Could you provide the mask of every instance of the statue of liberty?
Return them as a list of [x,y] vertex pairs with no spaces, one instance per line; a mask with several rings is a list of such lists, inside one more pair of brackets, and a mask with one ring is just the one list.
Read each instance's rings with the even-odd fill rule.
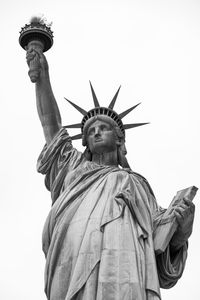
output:
[[[173,215],[178,225],[164,251],[159,253],[155,252],[154,245],[155,231],[161,221],[166,210],[158,205],[153,192],[147,180],[142,176],[131,169],[126,158],[125,135],[125,129],[138,127],[147,123],[123,124],[122,119],[138,105],[136,105],[121,113],[115,113],[114,106],[119,92],[119,88],[108,106],[102,108],[90,83],[94,106],[89,112],[68,100],[82,115],[82,122],[73,125],[63,126],[57,104],[50,83],[48,63],[42,51],[29,47],[27,54],[27,61],[29,65],[36,56],[39,62],[39,75],[36,81],[36,89],[37,109],[44,133],[46,143],[39,157],[37,167],[39,172],[45,175],[45,185],[51,193],[52,207],[46,220],[43,232],[43,250],[46,257],[45,280],[45,290],[48,300],[70,300],[74,299],[93,300],[161,300],[160,288],[170,288],[174,286],[183,273],[187,255],[188,239],[192,231],[194,215],[194,204],[186,198],[174,209]],[[82,154],[73,147],[72,140],[80,137],[85,150]],[[66,128],[80,128],[81,133],[71,137]]]

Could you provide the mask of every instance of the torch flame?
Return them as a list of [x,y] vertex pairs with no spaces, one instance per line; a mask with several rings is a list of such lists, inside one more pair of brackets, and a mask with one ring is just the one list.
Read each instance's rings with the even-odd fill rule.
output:
[[32,16],[30,20],[30,24],[40,24],[45,25],[49,27],[53,26],[52,25],[52,22],[48,22],[46,18],[45,19],[44,14],[37,14],[39,15]]

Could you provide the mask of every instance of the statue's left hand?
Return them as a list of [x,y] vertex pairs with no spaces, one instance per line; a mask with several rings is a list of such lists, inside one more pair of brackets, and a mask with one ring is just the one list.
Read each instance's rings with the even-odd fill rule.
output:
[[187,241],[190,236],[192,232],[194,217],[195,210],[195,206],[191,200],[188,200],[184,198],[181,204],[175,208],[174,213],[175,214],[177,223],[178,223],[178,227],[172,239],[171,244],[175,246],[175,248],[179,248],[180,247]]

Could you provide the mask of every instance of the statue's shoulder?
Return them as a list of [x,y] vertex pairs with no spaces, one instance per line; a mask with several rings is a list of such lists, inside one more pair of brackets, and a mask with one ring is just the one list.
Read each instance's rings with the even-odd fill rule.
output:
[[140,174],[136,172],[131,171],[133,172],[132,173],[139,181],[143,186],[147,187],[150,193],[155,197],[155,196],[151,187],[148,181],[145,177]]

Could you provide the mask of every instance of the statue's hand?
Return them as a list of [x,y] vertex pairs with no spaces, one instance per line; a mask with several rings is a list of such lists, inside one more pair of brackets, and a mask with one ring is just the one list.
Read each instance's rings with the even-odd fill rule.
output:
[[187,241],[190,236],[192,232],[194,217],[195,210],[195,206],[191,200],[188,200],[184,198],[181,204],[175,208],[174,213],[175,214],[178,225],[178,227],[172,239],[171,244],[175,246],[175,248],[179,248]]
[[[31,47],[27,50],[26,57],[27,63],[30,68],[32,63],[32,68],[36,69],[37,70],[40,72],[40,79],[45,79],[49,77],[48,69],[48,63],[45,56],[42,51],[42,50],[38,48],[36,49],[32,47]],[[30,77],[30,74],[29,75]]]

